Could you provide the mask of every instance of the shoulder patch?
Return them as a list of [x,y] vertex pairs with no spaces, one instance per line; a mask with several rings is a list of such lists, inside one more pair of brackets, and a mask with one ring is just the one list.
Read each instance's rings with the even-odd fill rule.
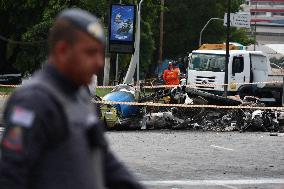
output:
[[14,107],[10,116],[10,120],[12,124],[14,124],[19,125],[24,127],[29,128],[31,127],[35,117],[35,113],[34,112],[22,107],[17,106],[15,107]]
[[14,127],[9,129],[7,132],[6,136],[4,136],[2,143],[2,145],[8,149],[12,150],[13,151],[21,151],[23,149],[22,138],[23,140],[22,133],[22,128],[18,126],[16,126]]

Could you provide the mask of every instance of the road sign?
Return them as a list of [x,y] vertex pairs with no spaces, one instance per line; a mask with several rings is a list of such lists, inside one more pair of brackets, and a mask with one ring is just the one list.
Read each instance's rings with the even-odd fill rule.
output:
[[[231,13],[230,16],[230,22],[231,26],[235,27],[244,28],[250,28],[251,16],[250,14],[242,13]],[[227,23],[227,13],[225,13],[224,18],[224,24],[226,27]]]

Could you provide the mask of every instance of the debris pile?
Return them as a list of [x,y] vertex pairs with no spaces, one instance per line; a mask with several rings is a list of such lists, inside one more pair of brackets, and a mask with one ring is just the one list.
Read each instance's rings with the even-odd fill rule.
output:
[[[283,130],[282,125],[284,125],[284,112],[268,110],[248,109],[244,108],[228,109],[200,108],[188,108],[166,107],[151,107],[153,106],[140,107],[139,111],[136,111],[135,115],[126,116],[124,112],[129,110],[130,106],[126,105],[122,106],[109,106],[109,112],[108,109],[103,109],[104,114],[102,116],[107,126],[116,129],[182,129],[208,131],[216,131],[220,132],[231,131],[238,131],[242,132],[249,131],[277,132]],[[175,88],[158,90],[151,94],[147,94],[142,90],[138,102],[159,102],[175,104],[193,104],[204,105],[208,104],[212,105],[239,106],[261,107],[265,106],[258,98],[249,96],[241,100],[237,97],[231,98],[226,98],[194,89],[189,89],[184,86],[180,86]],[[133,101],[135,95],[132,88],[127,86],[118,86],[113,90],[113,94],[120,92],[128,93],[122,95],[123,97],[132,95],[131,101]],[[113,118],[111,123],[107,123],[109,122],[110,113]],[[112,110],[115,107],[117,111]],[[119,96],[115,94],[116,98]],[[135,111],[129,111],[132,113]]]
[[143,128],[152,129],[187,129],[191,130],[214,131],[220,132],[231,131],[239,131],[243,132],[248,131],[252,131],[275,132],[282,131],[282,123],[281,125],[279,119],[280,112],[278,112],[267,110],[258,110],[252,111],[247,109],[229,110],[221,110],[211,109],[207,110],[203,109],[202,110],[198,109],[192,111],[192,113],[181,117],[177,114],[182,114],[176,111],[182,111],[181,109],[177,110],[174,107],[172,112],[168,112],[150,113],[146,115],[146,127]]

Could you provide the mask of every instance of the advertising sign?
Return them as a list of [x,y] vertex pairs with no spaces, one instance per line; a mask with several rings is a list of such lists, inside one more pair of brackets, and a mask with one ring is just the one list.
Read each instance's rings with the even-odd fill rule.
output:
[[136,10],[135,5],[130,5],[112,4],[110,10],[110,14],[109,35],[109,50],[110,52],[119,53],[132,53],[134,52],[135,30]]

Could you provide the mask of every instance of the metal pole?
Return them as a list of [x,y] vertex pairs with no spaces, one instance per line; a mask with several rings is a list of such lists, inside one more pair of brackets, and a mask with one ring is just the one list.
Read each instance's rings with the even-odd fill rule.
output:
[[202,44],[202,36],[203,32],[209,23],[213,20],[223,20],[225,19],[217,18],[210,18],[207,22],[202,29],[200,33],[199,42],[199,48]]
[[140,77],[139,79],[140,69],[139,71],[140,63],[140,42],[141,30],[140,32],[141,28],[141,6],[143,2],[143,0],[142,0],[139,2],[138,9],[138,18],[137,33],[138,31],[137,40],[137,48],[136,46],[137,50],[137,86],[139,86],[139,81]]
[[[117,52],[116,57],[116,70],[115,77],[115,81],[118,82],[118,61],[119,55]],[[117,82],[117,84],[118,84],[118,83]]]
[[284,77],[283,77],[282,90],[282,107],[284,107]]
[[[135,43],[135,51],[131,59],[130,63],[126,76],[124,80],[124,83],[129,84],[131,84],[134,76],[135,70],[136,67],[137,69],[137,83],[139,86],[139,64],[140,46],[140,19],[141,15],[140,13],[141,9],[141,5],[143,1],[144,0],[141,0],[139,4],[137,6],[137,15],[136,19],[137,19],[136,25],[137,23],[137,28],[135,36],[136,36]],[[138,89],[139,91],[139,88]]]
[[227,87],[228,81],[228,68],[230,55],[229,54],[229,49],[230,33],[230,21],[231,5],[231,0],[228,0],[228,4],[227,19],[227,31],[226,48],[226,55],[225,70],[224,87],[224,97],[227,97],[228,95],[228,85]]
[[166,1],[162,0],[161,1],[161,6],[160,21],[160,41],[159,56],[159,64],[163,63],[162,62],[163,56],[163,35],[164,31],[163,33],[164,25],[164,10],[163,12],[164,2]]
[[[256,19],[257,19],[256,15],[257,11],[255,13],[255,19],[254,32],[254,52],[256,49]],[[257,3],[259,2],[254,2],[256,3],[256,7],[255,7],[257,10]]]
[[[116,84],[118,84],[118,65],[119,63],[118,64],[119,55],[117,52],[116,57],[116,69],[115,78],[115,82],[117,82]],[[120,2],[118,3],[122,4],[122,0],[120,0]]]

